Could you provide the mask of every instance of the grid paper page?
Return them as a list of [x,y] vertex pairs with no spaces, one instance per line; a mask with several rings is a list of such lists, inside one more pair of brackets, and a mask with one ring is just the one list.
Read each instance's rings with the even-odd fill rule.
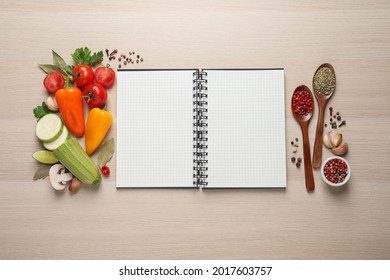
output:
[[207,70],[208,78],[208,187],[286,188],[285,126],[284,70]]
[[193,118],[192,75],[194,71],[190,70],[176,71],[117,71],[117,150],[116,155],[117,159],[116,184],[117,188],[136,187],[192,187],[193,179]]

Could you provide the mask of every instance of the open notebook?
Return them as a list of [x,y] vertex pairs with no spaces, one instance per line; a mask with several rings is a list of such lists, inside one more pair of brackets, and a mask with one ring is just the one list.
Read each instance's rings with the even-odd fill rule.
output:
[[117,151],[116,184],[117,188],[141,187],[192,187],[215,188],[286,188],[286,180],[284,69],[205,69],[159,70],[117,70]]

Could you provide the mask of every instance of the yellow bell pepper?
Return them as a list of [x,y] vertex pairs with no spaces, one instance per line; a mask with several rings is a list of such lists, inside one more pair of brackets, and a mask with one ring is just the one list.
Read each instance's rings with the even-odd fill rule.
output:
[[85,134],[85,138],[86,154],[90,155],[97,149],[103,140],[108,131],[111,126],[112,122],[112,115],[108,112],[99,108],[93,108],[89,113],[86,125]]

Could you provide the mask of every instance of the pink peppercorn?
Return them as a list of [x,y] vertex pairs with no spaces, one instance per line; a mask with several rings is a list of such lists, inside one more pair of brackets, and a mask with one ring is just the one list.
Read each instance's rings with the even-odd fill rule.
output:
[[336,184],[343,183],[346,178],[348,174],[348,167],[345,161],[336,158],[330,160],[324,165],[324,169],[323,171],[326,178],[329,182]]
[[292,106],[295,113],[301,115],[305,115],[311,112],[313,108],[313,101],[311,97],[310,93],[305,90],[302,90],[294,92],[292,99]]

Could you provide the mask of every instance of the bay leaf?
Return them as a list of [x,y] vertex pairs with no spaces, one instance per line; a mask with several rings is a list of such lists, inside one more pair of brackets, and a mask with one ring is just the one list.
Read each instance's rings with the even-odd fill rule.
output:
[[66,77],[68,74],[65,72],[59,67],[55,65],[47,64],[39,64],[39,66],[42,70],[48,74],[49,74],[56,71],[57,72],[59,72]]
[[106,141],[102,147],[101,148],[98,157],[98,165],[100,168],[108,163],[111,159],[115,151],[115,143],[114,138],[109,139],[111,140]]
[[35,173],[33,177],[34,180],[43,179],[45,179],[48,175],[49,177],[49,171],[52,165],[44,165],[40,167]]
[[72,74],[72,70],[70,66],[68,65],[67,64],[61,56],[53,50],[52,49],[53,61],[54,65],[59,67],[60,68],[65,72],[70,75]]

